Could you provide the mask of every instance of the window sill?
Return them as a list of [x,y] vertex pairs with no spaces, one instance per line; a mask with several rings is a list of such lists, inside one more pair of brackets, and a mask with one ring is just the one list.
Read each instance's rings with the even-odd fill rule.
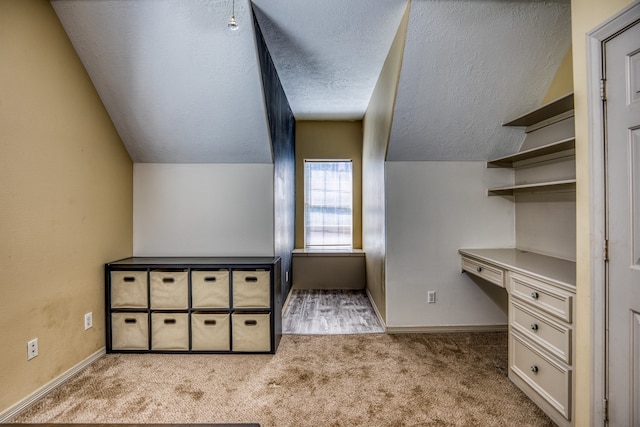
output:
[[316,248],[312,249],[294,249],[292,253],[294,257],[308,256],[317,257],[325,256],[330,257],[364,257],[365,253],[363,249],[319,249]]

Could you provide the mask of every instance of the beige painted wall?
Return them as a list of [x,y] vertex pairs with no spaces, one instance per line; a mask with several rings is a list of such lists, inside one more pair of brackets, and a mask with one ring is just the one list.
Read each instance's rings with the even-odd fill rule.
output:
[[378,312],[385,322],[387,317],[386,300],[386,223],[385,164],[392,123],[398,84],[401,69],[411,4],[409,1],[393,42],[382,69],[363,120],[364,133],[363,140],[363,247],[366,253],[366,271],[367,289]]
[[[0,327],[0,414],[104,346],[104,262],[132,255],[132,164],[95,90],[49,2],[45,0],[1,0],[0,5],[0,151]],[[39,356],[27,362],[27,341],[37,337],[39,341]],[[92,311],[94,327],[86,332],[83,327],[84,313]]]
[[352,166],[354,191],[353,196],[353,248],[362,248],[362,154],[363,134],[361,121],[296,121],[295,155],[296,159],[296,184],[295,247],[300,249],[304,248],[304,159],[351,159],[353,162]]
[[573,91],[573,63],[572,48],[570,47],[564,57],[552,81],[541,104],[545,104],[569,93]]
[[591,374],[591,332],[590,255],[590,206],[592,202],[590,198],[589,175],[590,171],[588,111],[587,62],[585,34],[633,2],[629,0],[571,0],[572,16],[573,74],[575,100],[576,155],[577,189],[576,193],[577,225],[577,309],[576,394],[576,426],[587,426],[599,420],[590,420],[591,394],[593,378]]

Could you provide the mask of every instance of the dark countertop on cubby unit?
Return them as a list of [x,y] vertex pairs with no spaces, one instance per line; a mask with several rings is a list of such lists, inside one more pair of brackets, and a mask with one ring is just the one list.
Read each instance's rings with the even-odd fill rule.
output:
[[277,261],[280,257],[242,257],[239,256],[235,257],[132,257],[108,263],[109,266],[144,267],[165,267],[169,265],[174,266],[205,266],[212,265],[216,266],[233,265],[236,267],[243,265],[249,266],[260,265],[271,265]]

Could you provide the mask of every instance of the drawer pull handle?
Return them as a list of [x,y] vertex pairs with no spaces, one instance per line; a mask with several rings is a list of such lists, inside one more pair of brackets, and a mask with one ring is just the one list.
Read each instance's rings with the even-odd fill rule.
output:
[[539,371],[539,370],[538,366],[534,365],[533,366],[532,364],[531,369],[532,372],[537,374]]
[[137,323],[137,319],[133,318],[125,318],[124,320],[125,324],[133,324]]
[[135,277],[133,276],[127,276],[123,278],[123,281],[128,283],[135,282]]
[[166,277],[162,279],[163,283],[174,283],[175,281],[176,280],[172,277]]
[[176,319],[164,319],[164,323],[167,324],[176,324]]
[[257,326],[257,321],[255,320],[247,320],[243,323],[247,326]]
[[204,324],[207,325],[216,325],[216,320],[208,319],[204,321]]
[[254,283],[258,281],[258,278],[254,276],[249,276],[245,278],[245,281],[250,283]]
[[537,323],[532,323],[530,326],[531,330],[535,331],[539,330],[537,329],[539,328]]
[[482,267],[478,266],[476,269],[476,270],[478,273],[482,272],[483,268],[482,270]]
[[535,292],[535,291],[531,293],[531,297],[536,300],[540,297],[539,296],[538,292]]
[[214,276],[209,276],[205,277],[204,281],[207,282],[216,282],[217,280],[218,279]]

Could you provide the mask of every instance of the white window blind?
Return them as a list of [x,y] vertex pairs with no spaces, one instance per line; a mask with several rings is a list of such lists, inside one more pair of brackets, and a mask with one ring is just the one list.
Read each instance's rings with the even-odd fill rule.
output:
[[353,196],[352,161],[323,161],[305,160],[304,170],[305,202],[304,222],[305,226],[305,248],[352,248],[353,210]]

